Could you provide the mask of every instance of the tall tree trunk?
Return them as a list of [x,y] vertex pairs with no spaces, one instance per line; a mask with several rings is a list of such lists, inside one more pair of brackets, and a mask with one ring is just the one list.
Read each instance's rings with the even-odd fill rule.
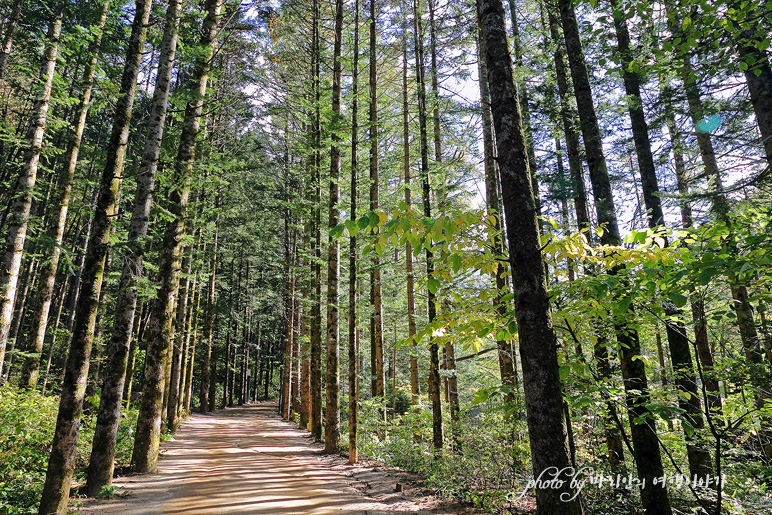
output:
[[[236,352],[235,336],[238,329],[238,323],[234,315],[234,291],[238,289],[237,283],[235,281],[235,256],[231,259],[230,288],[228,299],[227,329],[225,345],[224,373],[223,386],[222,407],[233,407],[234,375],[234,371]],[[288,406],[286,399],[284,405]],[[291,312],[288,316],[291,316]]]
[[61,289],[60,297],[54,318],[53,329],[47,353],[46,364],[41,389],[41,395],[45,395],[51,365],[56,347],[58,331],[61,319],[62,311],[66,297],[64,294],[70,277],[65,276]]
[[631,122],[634,143],[647,215],[648,227],[653,228],[664,224],[664,217],[660,198],[655,166],[651,148],[648,125],[645,118],[640,88],[641,75],[630,68],[634,60],[627,23],[627,14],[619,4],[619,0],[609,0],[613,13],[613,19],[617,40],[617,51],[620,58],[624,84],[627,100],[628,112]]
[[[191,244],[186,250],[182,265],[182,270],[185,276],[180,288],[175,324],[176,330],[174,337],[169,395],[166,411],[166,426],[169,432],[176,433],[178,428],[180,412],[179,408],[182,395],[182,386],[184,382],[185,363],[186,359],[185,355],[188,331],[186,327],[189,311],[189,306],[192,301],[193,292],[192,287],[194,283],[191,279],[193,246]],[[196,219],[194,215],[192,227],[195,226]]]
[[[429,18],[431,65],[431,81],[433,101],[433,131],[435,154],[435,161],[440,169],[442,160],[442,152],[440,132],[439,87],[437,57],[437,32],[434,0],[429,0]],[[450,406],[451,420],[455,423],[460,419],[460,407],[457,386],[457,374],[455,362],[455,354],[452,341],[448,340],[444,346],[446,368],[448,372],[446,396]],[[439,194],[439,210],[443,212],[446,208],[446,189],[445,180],[443,176],[441,190]],[[453,427],[455,441],[457,442],[457,428]]]
[[40,361],[40,355],[42,351],[48,322],[51,303],[64,234],[75,171],[77,166],[79,151],[91,102],[91,97],[101,42],[111,0],[103,0],[98,23],[93,31],[94,37],[87,50],[89,58],[82,78],[82,89],[78,109],[68,143],[67,151],[66,168],[60,172],[56,193],[51,201],[56,210],[56,214],[49,219],[47,234],[53,243],[48,258],[44,262],[39,281],[38,291],[34,314],[32,320],[32,328],[26,350],[28,354],[24,362],[19,383],[22,388],[34,388],[38,380]]
[[[691,307],[695,326],[695,344],[702,369],[710,407],[718,413],[722,411],[722,403],[719,391],[718,380],[714,372],[714,361],[708,338],[706,319],[703,300],[692,295]],[[716,191],[712,196],[712,209],[717,217],[725,216],[728,212],[728,204],[723,193],[722,179],[709,133],[696,131],[696,139],[700,152],[706,176],[711,180]],[[695,126],[703,116],[701,98],[698,86],[694,79],[690,57],[675,55],[682,62],[681,77],[684,83],[690,117]],[[672,6],[670,2],[664,2],[667,10],[669,27],[674,34],[679,31],[680,21],[676,23],[672,18]],[[691,213],[684,208],[682,217],[686,226],[691,226]]]
[[20,292],[17,296],[16,303],[18,307],[13,317],[13,322],[10,329],[8,344],[6,351],[6,359],[0,377],[0,384],[7,383],[12,369],[15,352],[15,348],[19,342],[21,334],[26,322],[25,317],[27,305],[27,299],[30,289],[35,289],[37,282],[38,268],[39,260],[34,257],[37,245],[32,250],[30,257],[25,259],[28,263],[21,275]]
[[[649,228],[654,229],[664,224],[663,213],[659,193],[659,189],[640,89],[641,74],[632,70],[633,57],[627,23],[627,15],[619,5],[618,0],[609,0],[613,10],[613,18],[627,99],[628,111],[631,121],[633,137],[641,181]],[[666,333],[675,375],[675,383],[680,391],[679,404],[693,429],[700,430],[704,427],[700,398],[697,394],[697,383],[693,367],[690,346],[683,323],[675,321],[682,317],[682,313],[672,302],[666,301],[664,308],[668,317],[666,321]],[[707,449],[699,445],[698,439],[693,436],[694,431],[684,428],[686,439],[690,476],[705,477],[712,474],[711,456]]]
[[[528,90],[523,82],[516,79],[516,85],[518,89],[519,99],[523,128],[526,139],[526,153],[531,173],[532,183],[537,212],[537,216],[541,216],[541,204],[537,173],[537,166],[535,154],[535,146],[532,132]],[[514,64],[517,69],[525,70],[526,69],[523,57],[522,47],[519,30],[519,25],[515,0],[508,0],[512,29],[514,57]]]
[[[640,359],[640,343],[637,332],[629,323],[628,318],[634,316],[633,310],[629,309],[615,320],[617,339],[621,347],[620,358],[638,475],[645,488],[641,488],[641,498],[647,514],[669,515],[671,510],[666,488],[662,482],[655,483],[655,479],[662,476],[663,469],[656,429],[652,423],[635,423],[646,419],[650,414],[646,405],[648,401],[648,385],[644,364]],[[558,0],[569,62],[581,124],[595,202],[598,224],[604,227],[601,243],[618,246],[621,242],[612,193],[591,89],[574,8],[569,0]]]
[[[421,158],[422,197],[424,216],[431,217],[431,207],[430,203],[431,191],[429,172],[427,124],[426,88],[425,83],[425,59],[423,39],[423,29],[421,19],[420,0],[415,0],[413,4],[417,87]],[[439,355],[439,346],[436,340],[430,336],[429,346],[430,354],[429,389],[432,407],[432,439],[435,450],[443,448],[443,441],[440,370]],[[435,294],[430,290],[428,294],[428,320],[430,325],[436,317],[436,303]],[[425,255],[426,259],[427,277],[432,278],[434,267],[432,251],[427,247]]]
[[126,152],[137,81],[152,2],[151,0],[137,0],[121,83],[120,92],[116,106],[105,166],[102,173],[97,203],[92,222],[81,278],[80,291],[62,388],[56,427],[39,511],[41,515],[65,513],[66,509],[77,450],[77,440],[82,410],[85,382],[88,374],[89,358],[93,341],[95,324],[113,216],[117,210],[117,201]]
[[[198,336],[198,324],[202,292],[198,284],[199,273],[197,270],[194,280],[194,288],[195,300],[192,305],[192,311],[188,318],[189,321],[187,330],[188,336],[188,344],[187,363],[184,384],[184,395],[182,405],[183,412],[190,415],[190,407],[192,396],[192,382]],[[206,255],[206,247],[204,242],[201,252],[202,257]]]
[[291,242],[290,225],[289,221],[290,215],[289,208],[284,212],[284,231],[286,286],[285,309],[285,316],[286,320],[283,359],[284,364],[280,400],[280,412],[283,419],[288,421],[291,417],[291,405],[290,398],[292,394],[291,389],[291,378],[293,365],[292,356],[293,343],[292,339],[293,331],[293,297],[294,293],[293,288],[293,271],[291,265]]
[[[7,222],[7,237],[0,269],[0,292],[2,296],[2,305],[0,309],[0,369],[2,369],[13,316],[17,286],[29,220],[37,174],[46,128],[61,33],[63,3],[57,2],[54,15],[49,24],[46,45],[43,54],[39,77],[40,86],[32,112],[29,135],[29,145],[24,154],[24,162],[22,172],[17,183]],[[12,26],[6,30],[11,31]]]
[[124,384],[123,398],[127,409],[131,404],[131,397],[133,385],[133,378],[136,365],[136,353],[139,341],[139,332],[142,318],[145,311],[147,308],[145,303],[140,311],[140,317],[135,316],[134,322],[134,326],[132,329],[132,337],[129,349],[127,361],[126,376]]
[[313,138],[313,171],[314,205],[312,209],[313,217],[313,254],[314,258],[312,262],[313,284],[313,301],[311,313],[310,377],[310,401],[311,405],[310,418],[311,434],[318,440],[322,439],[322,349],[321,334],[322,328],[321,305],[321,182],[320,172],[321,164],[321,115],[320,110],[321,94],[320,75],[321,67],[320,36],[320,9],[319,0],[313,0],[312,53],[312,76],[314,101]]
[[[478,20],[482,35],[498,153],[498,158],[510,251],[510,265],[512,270],[524,387],[534,477],[538,478],[547,468],[554,467],[562,476],[570,465],[567,433],[557,355],[557,343],[551,319],[545,267],[542,258],[537,213],[520,114],[517,89],[507,42],[502,0],[477,0]],[[581,514],[583,508],[571,482],[564,481],[559,488],[536,487],[538,513]]]
[[169,198],[169,209],[175,218],[167,224],[164,234],[158,274],[161,280],[149,330],[142,394],[132,457],[135,472],[155,472],[160,441],[161,414],[166,370],[173,343],[175,302],[179,287],[179,271],[181,264],[181,245],[184,234],[184,223],[190,191],[196,145],[218,29],[218,22],[222,5],[218,0],[207,0],[205,6],[206,15],[203,23],[200,43],[201,53],[197,58],[190,87],[194,98],[186,107],[177,155],[174,165],[174,177]]
[[552,9],[548,9],[550,35],[555,46],[554,59],[556,79],[560,101],[560,112],[568,157],[572,189],[577,225],[579,230],[591,227],[587,201],[587,196],[581,159],[579,136],[576,130],[578,123],[576,119],[576,113],[571,102],[571,97],[564,52],[564,43],[561,39],[559,22]]
[[[483,132],[483,146],[487,213],[495,218],[493,230],[495,234],[494,239],[495,252],[497,256],[497,264],[495,272],[494,282],[497,292],[495,303],[498,314],[503,320],[510,307],[501,302],[501,298],[510,291],[505,275],[507,271],[504,242],[502,236],[502,221],[500,200],[498,192],[499,186],[492,118],[490,92],[487,79],[487,65],[485,59],[484,42],[480,36],[478,28],[478,73],[480,88]],[[514,353],[512,343],[508,338],[497,338],[498,358],[501,381],[506,393],[507,401],[511,403],[515,400],[515,395],[517,387],[517,379]]]
[[[378,107],[377,84],[377,27],[376,0],[370,0],[369,43],[369,102],[370,182],[370,210],[375,211],[379,209],[379,162],[378,157],[379,145]],[[381,398],[385,396],[385,382],[383,358],[382,287],[381,283],[380,260],[377,253],[372,253],[373,267],[370,277],[371,283],[370,300],[373,307],[373,314],[371,320],[371,354],[372,396]]]
[[[213,337],[213,328],[215,307],[215,293],[217,262],[218,240],[219,210],[215,220],[215,229],[213,237],[212,252],[210,260],[210,270],[207,287],[206,310],[203,331],[203,340],[204,348],[202,354],[201,377],[199,395],[199,408],[202,413],[209,411],[209,388],[210,384],[214,379],[211,369]],[[220,196],[218,192],[216,203],[216,209],[219,209]]]
[[[759,71],[758,77],[752,72],[753,77],[746,77],[763,139],[766,132],[765,149],[769,161],[772,147],[772,116],[767,112],[759,113],[759,107],[768,106],[772,93],[772,74],[769,70],[766,55],[759,56],[755,47],[745,47],[740,50],[741,57],[749,66],[749,70]],[[729,277],[729,284],[743,349],[751,366],[761,368],[763,357],[760,351],[759,340],[752,307],[748,301],[748,292],[745,284],[737,281],[737,277]],[[729,204],[723,188],[721,174],[709,133],[697,130],[696,135],[706,175],[713,180],[715,191],[711,197],[713,211],[717,219],[723,222],[731,229],[731,220],[729,216]],[[705,114],[699,88],[695,79],[695,72],[688,55],[675,54],[683,61],[682,75],[691,117],[695,128]],[[760,432],[764,456],[767,461],[772,460],[772,421],[767,417],[762,417]],[[707,338],[697,338],[698,355],[705,370],[711,370],[713,366],[711,351],[707,344]],[[754,393],[756,406],[760,409],[768,399],[767,386],[763,380],[759,381],[756,374],[752,374],[752,381],[757,389]],[[666,2],[671,28],[676,27],[674,17],[678,15],[671,3]],[[740,46],[751,39],[753,35],[743,31],[740,36]],[[702,315],[699,320],[705,321]]]
[[[406,206],[410,209],[411,203],[411,181],[409,107],[408,86],[408,29],[407,24],[409,15],[407,1],[403,0],[402,8],[403,12],[402,41],[402,88],[403,154],[404,189]],[[415,316],[415,292],[413,266],[413,250],[411,242],[405,242],[405,255],[407,298],[408,328],[408,338],[415,337],[417,330]],[[412,350],[410,357],[410,378],[412,401],[413,406],[420,406],[420,389],[419,370],[417,354],[417,343],[414,339],[411,344]]]
[[[358,302],[357,289],[357,259],[358,255],[356,233],[349,237],[349,286],[348,335],[349,339],[348,350],[348,377],[349,399],[348,413],[349,463],[353,464],[358,461],[357,440],[358,406],[359,396],[358,363],[359,353],[357,307]],[[359,129],[358,125],[359,61],[359,13],[360,9],[359,0],[354,0],[354,34],[352,68],[351,155],[350,210],[351,220],[357,220],[358,198],[358,143]]]
[[[327,315],[326,362],[326,395],[324,453],[337,453],[340,441],[339,354],[339,312],[340,244],[338,238],[331,238],[328,244],[327,269]],[[339,183],[341,164],[340,137],[337,130],[342,123],[340,112],[342,107],[340,102],[342,74],[342,62],[343,0],[336,0],[334,38],[333,63],[331,148],[330,153],[329,212],[328,227],[330,231],[338,225],[338,207],[340,192]]]
[[[120,419],[128,355],[136,311],[139,279],[142,275],[143,260],[156,175],[164,129],[181,11],[182,0],[171,0],[168,4],[162,45],[148,130],[137,180],[137,187],[128,239],[129,251],[123,260],[123,268],[115,310],[113,329],[109,345],[104,384],[101,393],[99,409],[87,475],[86,493],[91,496],[97,496],[103,487],[111,484],[112,479],[118,426]],[[143,391],[148,384],[143,383]]]
[[[772,70],[768,56],[768,51],[759,49],[764,43],[764,38],[768,36],[768,26],[764,26],[757,18],[756,27],[747,28],[739,33],[738,44],[738,52],[741,62],[746,63],[744,73],[760,134],[763,147],[768,165],[772,167]],[[739,23],[734,22],[735,26],[739,29]],[[767,457],[772,459],[772,455]]]

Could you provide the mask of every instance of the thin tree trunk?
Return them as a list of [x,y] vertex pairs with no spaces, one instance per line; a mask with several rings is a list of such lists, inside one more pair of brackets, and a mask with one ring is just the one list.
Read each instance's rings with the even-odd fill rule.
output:
[[549,27],[552,40],[555,45],[554,59],[557,85],[560,99],[560,111],[567,151],[577,225],[579,230],[591,227],[587,200],[587,196],[582,167],[579,138],[576,128],[578,124],[575,111],[571,102],[571,94],[568,79],[563,44],[561,40],[559,22],[552,9],[548,9]]
[[[440,130],[439,95],[437,55],[437,32],[434,0],[429,0],[429,18],[431,65],[431,81],[433,100],[433,134],[435,153],[435,160],[437,167],[441,169],[442,153]],[[444,346],[446,369],[448,373],[446,380],[446,399],[449,403],[452,422],[457,423],[460,417],[460,407],[457,386],[457,374],[455,362],[455,354],[452,341],[448,340]],[[440,204],[439,209],[442,213],[446,208],[446,191],[445,180],[443,177],[441,190],[438,194]],[[458,439],[457,428],[453,427],[454,446],[457,448]]]
[[[327,304],[326,373],[326,395],[324,453],[337,453],[340,443],[339,331],[340,245],[338,237],[328,242],[327,271]],[[336,0],[333,59],[332,118],[333,128],[331,133],[329,200],[329,212],[328,227],[330,231],[338,225],[338,216],[340,191],[339,184],[341,162],[340,137],[337,131],[337,126],[342,125],[340,100],[342,75],[342,62],[343,0]]]
[[39,261],[34,256],[36,248],[32,248],[31,256],[24,258],[29,262],[21,276],[20,291],[15,303],[18,307],[13,317],[13,322],[10,331],[10,336],[6,352],[6,359],[3,365],[0,377],[0,384],[7,383],[9,378],[15,355],[15,349],[18,344],[24,324],[27,304],[27,299],[31,285],[33,290],[36,288],[38,265]]
[[[746,64],[744,73],[761,138],[761,142],[763,147],[768,165],[772,167],[772,69],[769,64],[768,51],[759,49],[759,45],[764,44],[763,39],[768,36],[768,28],[757,20],[758,26],[741,31],[738,40],[738,52],[740,60]],[[772,441],[769,445],[768,451],[772,451]],[[772,455],[767,454],[768,458],[772,459]],[[735,22],[736,27],[740,25]]]
[[[402,88],[403,154],[404,189],[406,204],[409,210],[411,204],[410,139],[408,89],[408,31],[407,22],[409,13],[406,0],[403,0],[402,8],[403,12],[402,63]],[[405,258],[407,289],[408,338],[415,337],[417,330],[415,316],[415,292],[413,266],[413,251],[411,242],[405,242]],[[411,344],[410,367],[410,378],[412,401],[413,406],[420,406],[420,385],[417,352],[418,344],[414,339]]]
[[[431,218],[431,209],[430,202],[431,190],[429,173],[427,123],[426,91],[425,82],[425,62],[423,40],[423,32],[419,2],[421,0],[414,0],[413,8],[414,14],[416,69],[421,156],[422,197],[424,216]],[[442,413],[441,401],[440,380],[439,346],[436,340],[430,336],[429,346],[430,354],[429,389],[432,407],[432,422],[433,446],[436,451],[443,447]],[[428,291],[428,321],[430,325],[436,317],[436,304],[435,295],[432,291]],[[431,250],[426,248],[426,259],[427,277],[431,279],[434,271],[433,255]]]
[[140,317],[134,317],[134,326],[132,329],[132,337],[129,349],[127,361],[126,376],[124,384],[123,398],[127,410],[131,404],[131,397],[133,385],[133,380],[136,363],[136,353],[139,341],[139,331],[142,317],[146,309],[146,303],[140,311]]
[[320,38],[320,0],[313,0],[312,69],[312,75],[314,102],[313,134],[313,170],[314,206],[312,210],[313,222],[313,253],[314,259],[312,263],[313,285],[313,302],[311,310],[310,353],[310,424],[311,432],[315,439],[322,440],[322,349],[321,334],[322,328],[321,305],[321,181],[320,173],[321,163],[321,115],[320,111],[321,95],[320,75],[321,67]]
[[[647,514],[669,515],[671,510],[665,484],[661,482],[655,483],[655,479],[662,477],[663,469],[656,429],[652,423],[639,423],[650,415],[648,408],[648,385],[644,364],[638,357],[641,353],[638,332],[628,323],[628,318],[634,315],[632,307],[615,320],[616,335],[621,348],[620,359],[638,475],[645,488],[641,488],[641,498]],[[601,240],[602,244],[617,245],[621,243],[612,193],[588,75],[574,8],[569,0],[558,0],[569,62],[582,129],[596,208],[598,224],[605,228]],[[595,349],[605,353],[606,349]]]
[[[485,59],[484,42],[478,33],[478,72],[481,95],[481,100],[486,199],[487,214],[494,217],[494,244],[497,257],[497,263],[494,280],[497,291],[495,303],[498,314],[504,320],[509,309],[507,305],[501,302],[501,298],[510,291],[505,277],[507,266],[504,255],[505,251],[502,233],[502,221],[500,201],[498,192],[499,186],[491,107],[490,93],[487,78],[487,65]],[[515,395],[517,387],[517,380],[514,355],[512,343],[508,338],[497,338],[498,358],[501,381],[506,393],[507,401],[511,403],[515,400]]]
[[61,293],[60,297],[54,318],[53,330],[51,336],[51,340],[48,348],[45,371],[41,387],[41,395],[45,395],[51,365],[56,347],[58,331],[61,319],[62,310],[64,305],[66,287],[70,277],[65,277],[61,289]]
[[77,450],[77,440],[82,410],[84,391],[81,387],[88,375],[89,358],[93,341],[95,324],[113,216],[117,210],[117,200],[126,152],[137,81],[152,1],[148,0],[137,0],[121,83],[105,165],[101,179],[98,198],[82,271],[80,292],[62,388],[56,427],[39,511],[41,515],[64,513],[66,509]]
[[8,19],[4,26],[5,32],[0,50],[0,80],[4,79],[7,68],[7,63],[8,57],[12,49],[13,41],[21,15],[22,8],[24,0],[14,0]]
[[284,232],[286,287],[285,310],[285,317],[286,321],[285,325],[284,352],[284,365],[282,379],[282,385],[280,403],[281,408],[280,412],[283,419],[288,421],[291,417],[291,404],[290,399],[291,395],[292,355],[293,341],[292,343],[293,317],[293,282],[292,277],[293,271],[291,265],[291,250],[289,222],[290,214],[288,208],[284,214]]
[[[166,426],[169,432],[176,433],[179,422],[179,407],[182,394],[182,384],[184,384],[184,366],[187,335],[186,326],[192,294],[192,283],[191,279],[192,265],[192,254],[193,250],[192,245],[186,249],[182,267],[185,276],[180,289],[177,307],[172,363],[169,392],[166,411]],[[194,217],[192,226],[195,226],[196,217]]]
[[[541,204],[537,173],[537,166],[534,147],[534,141],[532,132],[528,90],[523,82],[515,80],[518,90],[523,128],[526,139],[526,153],[531,173],[532,184],[537,211],[537,216],[541,216]],[[512,30],[514,57],[514,64],[517,69],[526,69],[524,62],[519,30],[519,25],[515,0],[509,0],[510,16],[511,20]]]
[[23,169],[16,186],[13,200],[7,221],[7,236],[0,271],[0,292],[2,296],[2,305],[0,309],[0,369],[2,369],[11,326],[17,292],[17,286],[32,204],[38,168],[46,130],[55,70],[61,34],[63,3],[57,2],[56,10],[50,22],[40,70],[39,81],[40,86],[32,112],[29,136],[29,147],[25,150]]
[[[215,230],[213,238],[212,254],[210,260],[210,271],[208,281],[206,303],[206,312],[203,330],[203,340],[204,348],[202,353],[201,378],[199,394],[199,408],[202,413],[209,411],[209,383],[214,381],[211,371],[211,362],[213,338],[213,326],[215,306],[215,290],[217,263],[218,241],[219,210],[215,222]],[[219,204],[220,196],[218,192],[216,203],[216,208],[219,209]]]
[[[552,466],[563,476],[570,465],[570,458],[557,355],[557,343],[552,324],[545,268],[542,259],[537,213],[520,114],[520,108],[507,41],[502,0],[477,0],[478,20],[482,34],[495,130],[510,253],[510,265],[512,270],[526,406],[534,478]],[[571,482],[566,480],[558,488],[536,487],[537,506],[540,513],[581,514],[583,508]]]
[[[618,0],[609,0],[613,10],[613,18],[626,93],[628,98],[627,102],[641,181],[649,228],[655,229],[664,223],[658,183],[640,89],[641,75],[631,69],[633,58],[625,13],[619,8]],[[682,317],[682,312],[667,300],[663,306],[668,317],[666,321],[666,333],[675,375],[675,383],[681,393],[678,400],[692,428],[699,431],[704,427],[700,398],[697,394],[697,383],[693,368],[690,346],[682,323],[674,321]],[[692,431],[684,427],[690,476],[705,477],[712,474],[711,456],[707,449],[700,446]]]
[[[377,63],[377,27],[376,0],[370,0],[369,43],[369,102],[370,184],[370,210],[376,212],[379,208],[379,147]],[[382,287],[381,283],[380,260],[378,254],[372,253],[373,266],[370,278],[371,282],[370,300],[373,307],[373,314],[371,320],[371,367],[372,383],[371,388],[373,397],[384,398],[385,394],[385,382],[383,358]],[[375,232],[376,238],[379,232]]]
[[105,0],[102,5],[99,21],[94,32],[94,37],[87,51],[90,57],[83,75],[82,90],[78,110],[69,139],[67,151],[66,167],[60,174],[55,196],[51,201],[56,210],[55,216],[51,217],[48,226],[47,234],[53,243],[48,259],[44,263],[40,279],[36,305],[32,321],[32,328],[27,349],[28,355],[22,368],[20,387],[33,389],[37,383],[40,363],[39,355],[42,351],[48,322],[48,318],[65,229],[74,175],[78,160],[79,151],[91,102],[91,97],[101,42],[111,0]]
[[[198,336],[198,324],[202,292],[198,284],[199,272],[197,271],[194,280],[195,301],[192,306],[192,311],[189,317],[188,331],[188,351],[184,390],[183,409],[186,414],[190,414],[190,407],[192,396],[192,382]],[[206,256],[206,242],[202,244],[201,256]]]
[[617,51],[620,58],[624,84],[627,100],[628,112],[631,122],[634,143],[647,215],[648,227],[654,228],[664,224],[664,217],[660,198],[655,166],[651,148],[648,125],[645,118],[640,88],[641,76],[631,68],[634,58],[631,47],[626,14],[619,4],[619,0],[609,0],[613,13],[613,19],[617,40]]

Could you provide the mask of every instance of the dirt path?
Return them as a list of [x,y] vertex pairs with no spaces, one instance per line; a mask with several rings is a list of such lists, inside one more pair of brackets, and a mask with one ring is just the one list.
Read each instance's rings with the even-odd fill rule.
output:
[[417,514],[450,514],[471,513],[455,505],[439,503],[431,497],[421,495],[417,487],[406,487],[405,492],[395,493],[395,484],[404,481],[372,467],[350,466],[341,458],[321,455],[321,446],[314,443],[308,433],[277,417],[275,402],[231,408],[208,415],[195,414],[185,422],[174,440],[164,443],[158,473],[117,478],[113,486],[128,493],[112,500],[86,501],[76,510],[81,515],[208,515],[231,514],[280,515],[304,514],[313,515],[344,514],[356,515]]

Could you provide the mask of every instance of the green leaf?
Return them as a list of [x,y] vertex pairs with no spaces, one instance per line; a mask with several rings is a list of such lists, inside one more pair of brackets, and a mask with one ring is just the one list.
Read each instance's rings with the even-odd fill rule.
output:
[[436,279],[432,278],[429,278],[427,282],[427,286],[430,293],[435,294],[439,290],[440,286],[440,281]]
[[344,225],[342,224],[338,224],[338,225],[329,230],[330,237],[333,239],[336,239],[340,237],[344,230]]
[[684,306],[687,302],[687,297],[676,292],[673,292],[668,295],[668,297],[676,306],[680,308]]
[[457,254],[452,254],[450,260],[451,258],[451,262],[453,270],[453,271],[457,273],[462,266],[463,265],[463,261],[461,255]]
[[507,324],[507,329],[511,335],[515,335],[518,333],[518,329],[516,320],[512,320]]
[[479,404],[486,401],[490,396],[489,392],[486,390],[478,390],[475,394],[472,400],[472,404]]
[[357,223],[358,225],[360,230],[363,230],[369,227],[369,217],[368,215],[364,215],[359,219]]
[[345,226],[347,230],[350,237],[352,237],[356,235],[360,229],[358,223],[354,221],[350,220],[349,220],[345,222]]

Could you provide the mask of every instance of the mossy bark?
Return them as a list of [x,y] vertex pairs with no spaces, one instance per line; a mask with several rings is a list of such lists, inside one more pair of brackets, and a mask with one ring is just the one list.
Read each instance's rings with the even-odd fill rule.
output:
[[164,392],[168,363],[171,358],[174,335],[175,303],[179,288],[182,247],[196,146],[218,28],[218,24],[222,4],[217,0],[207,0],[204,9],[206,13],[201,31],[200,52],[197,58],[189,87],[194,97],[186,106],[178,150],[174,165],[172,186],[168,201],[168,208],[174,218],[168,223],[164,232],[158,275],[160,282],[148,332],[143,388],[132,456],[132,464],[136,472],[152,472],[156,470],[159,451]]
[[39,509],[41,515],[66,513],[67,505],[77,449],[77,442],[97,313],[112,222],[117,206],[120,184],[128,142],[129,130],[136,89],[137,80],[152,2],[151,0],[138,0],[127,48],[126,58],[121,80],[120,92],[114,113],[113,124],[103,171],[80,278],[80,286],[69,351],[65,369],[56,427]]

